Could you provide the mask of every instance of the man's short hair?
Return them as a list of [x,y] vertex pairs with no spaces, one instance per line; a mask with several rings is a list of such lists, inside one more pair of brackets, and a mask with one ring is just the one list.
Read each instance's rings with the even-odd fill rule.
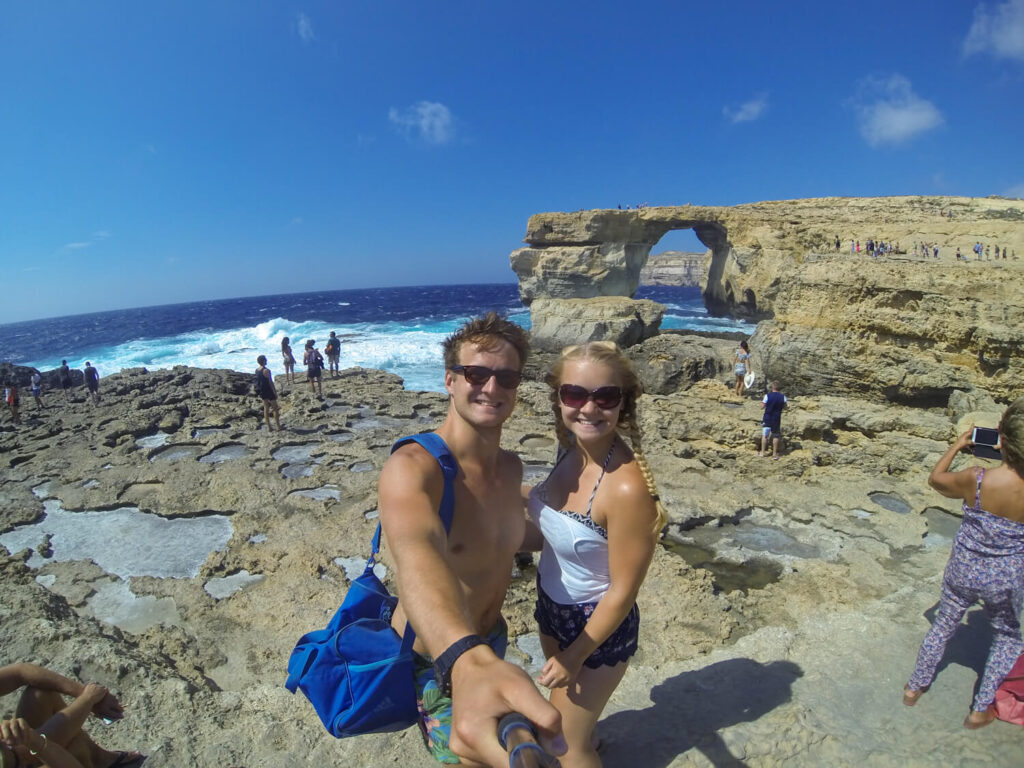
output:
[[524,329],[493,311],[483,316],[470,320],[443,341],[443,348],[445,368],[449,369],[459,364],[459,353],[463,344],[468,342],[488,351],[496,349],[501,341],[509,343],[517,352],[519,359],[519,370],[523,369],[528,355],[529,347],[528,337]]
[[260,354],[257,358],[257,363],[262,366],[266,365],[267,360],[265,356],[265,355]]

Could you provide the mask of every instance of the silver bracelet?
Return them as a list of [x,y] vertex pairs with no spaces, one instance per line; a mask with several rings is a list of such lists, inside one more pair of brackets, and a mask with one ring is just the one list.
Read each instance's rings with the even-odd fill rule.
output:
[[29,750],[29,754],[33,756],[38,756],[46,749],[48,745],[48,741],[47,737],[45,733],[40,733],[39,735],[43,741],[43,745],[38,751],[34,750],[30,747]]

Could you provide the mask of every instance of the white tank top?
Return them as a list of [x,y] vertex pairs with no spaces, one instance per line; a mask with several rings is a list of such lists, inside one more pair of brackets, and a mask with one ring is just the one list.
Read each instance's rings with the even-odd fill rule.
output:
[[[598,602],[610,587],[610,570],[606,529],[594,522],[590,516],[593,499],[604,473],[603,469],[592,494],[586,514],[563,510],[555,510],[547,504],[545,496],[546,480],[531,491],[528,506],[528,513],[543,535],[544,543],[538,568],[541,587],[553,601],[565,605]],[[605,462],[605,468],[611,456],[611,450]]]

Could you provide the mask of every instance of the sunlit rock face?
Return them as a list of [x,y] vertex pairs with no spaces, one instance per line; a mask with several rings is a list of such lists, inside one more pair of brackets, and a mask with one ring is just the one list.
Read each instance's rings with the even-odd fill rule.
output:
[[[650,249],[669,231],[690,228],[708,248],[707,267],[700,284],[710,312],[762,321],[753,343],[757,369],[769,378],[780,378],[793,394],[836,393],[924,406],[944,405],[953,391],[980,389],[1003,401],[1020,391],[1024,332],[1024,201],[998,198],[892,197],[888,198],[828,198],[757,203],[730,207],[688,206],[536,214],[529,219],[524,247],[511,254],[523,301],[531,307],[534,339],[542,346],[591,339],[599,325],[607,337],[628,344],[631,336],[607,324],[607,308],[574,308],[572,323],[565,323],[562,306],[538,299],[586,299],[613,296],[631,300]],[[865,252],[868,239],[889,243],[895,249],[876,260]],[[972,248],[979,241],[1000,257],[976,260]],[[939,258],[917,256],[916,245],[939,249]],[[957,248],[967,261],[954,259]]]

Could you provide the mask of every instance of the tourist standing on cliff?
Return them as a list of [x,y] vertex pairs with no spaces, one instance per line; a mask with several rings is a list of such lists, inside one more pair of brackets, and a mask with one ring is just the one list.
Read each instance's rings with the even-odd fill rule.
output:
[[384,534],[394,559],[399,601],[391,625],[402,634],[408,622],[415,630],[415,677],[423,731],[428,749],[439,762],[458,763],[461,759],[492,766],[508,765],[508,758],[495,736],[499,718],[516,710],[536,724],[549,751],[564,752],[559,712],[545,700],[523,669],[503,661],[508,632],[500,612],[510,580],[514,555],[523,543],[526,527],[521,495],[522,465],[518,456],[500,447],[502,426],[513,411],[529,344],[522,328],[492,312],[463,326],[443,342],[448,414],[435,434],[443,440],[457,464],[453,522],[447,536],[439,513],[445,481],[438,461],[418,443],[408,442],[396,448],[382,470],[379,483],[379,512]]
[[595,768],[603,764],[596,750],[595,727],[606,704],[625,674],[630,658],[638,651],[639,613],[636,600],[667,518],[642,449],[638,413],[641,385],[630,363],[613,342],[597,341],[565,349],[547,378],[560,450],[558,460],[547,478],[527,494],[529,521],[524,549],[543,549],[538,566],[536,617],[546,661],[537,681],[551,690],[550,700],[562,714],[562,724],[568,748],[560,763],[566,768]]
[[100,397],[98,391],[99,377],[97,369],[93,367],[89,361],[86,361],[85,367],[83,371],[85,383],[89,392],[91,395],[95,404],[100,403]]
[[311,339],[306,341],[303,364],[307,366],[307,379],[309,383],[311,392],[316,392],[322,400],[322,391],[321,374],[323,367],[323,358],[319,351],[315,349],[315,340]]
[[761,403],[763,410],[761,449],[758,456],[764,457],[767,449],[767,442],[770,436],[772,440],[773,459],[779,459],[780,455],[781,429],[781,415],[788,402],[786,396],[780,392],[779,381],[772,381],[771,386],[771,391],[764,396]]
[[35,404],[37,410],[44,407],[41,400],[42,385],[41,376],[38,371],[34,371],[31,380],[31,391]]
[[267,358],[260,354],[257,358],[258,367],[255,372],[256,393],[262,401],[264,416],[268,432],[272,429],[270,417],[272,411],[279,432],[281,428],[279,416],[280,410],[276,389],[271,373],[267,365]]
[[14,425],[20,425],[21,423],[19,412],[20,399],[16,384],[12,381],[7,381],[5,386],[4,397],[6,403],[10,411]]
[[283,337],[281,344],[281,348],[283,361],[283,365],[286,377],[289,383],[294,383],[294,375],[295,361],[290,344],[290,337]]
[[735,384],[735,394],[740,397],[743,393],[745,388],[745,377],[747,373],[749,361],[752,357],[748,344],[745,340],[740,342],[740,346],[735,352],[734,366]]
[[70,371],[66,358],[62,363],[58,371],[59,380],[63,391],[65,401],[69,402],[70,400],[68,392],[72,384]]
[[340,347],[340,342],[336,336],[335,332],[331,330],[330,335],[325,347],[331,378],[336,378],[339,371]]
[[960,435],[936,464],[928,479],[930,485],[945,497],[962,500],[963,516],[942,581],[942,597],[934,621],[921,646],[915,669],[904,689],[903,703],[912,707],[932,683],[948,642],[956,630],[966,610],[980,601],[991,622],[993,633],[992,645],[971,711],[964,721],[965,728],[976,729],[989,724],[996,716],[991,708],[996,691],[1024,650],[1021,634],[1020,615],[1024,589],[1024,400],[1023,396],[1011,404],[1003,414],[998,427],[1002,463],[994,469],[971,467],[955,472],[950,471],[951,462],[959,452],[973,445],[971,429]]

